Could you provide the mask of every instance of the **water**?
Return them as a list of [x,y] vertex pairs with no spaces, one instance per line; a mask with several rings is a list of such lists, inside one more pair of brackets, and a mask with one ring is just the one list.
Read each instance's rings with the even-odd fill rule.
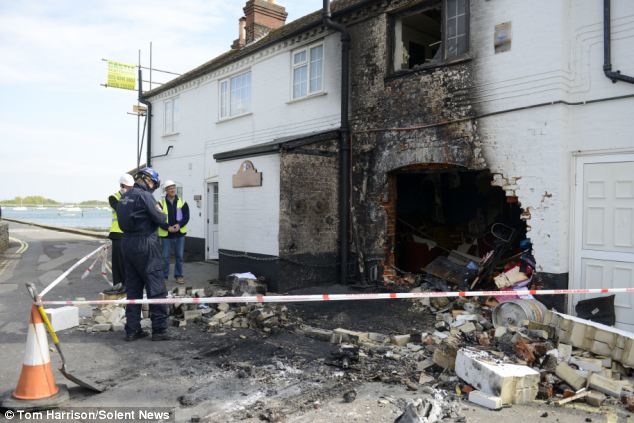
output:
[[13,210],[13,207],[7,206],[2,206],[2,217],[17,219],[52,226],[104,230],[109,230],[111,223],[111,208],[82,207],[81,211],[64,211],[60,210],[56,207],[48,207],[41,209],[29,207],[25,210]]

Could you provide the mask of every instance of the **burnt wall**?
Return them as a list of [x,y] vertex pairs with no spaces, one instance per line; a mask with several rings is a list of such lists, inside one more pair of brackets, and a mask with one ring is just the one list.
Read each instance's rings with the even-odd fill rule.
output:
[[295,287],[325,283],[333,283],[336,279],[339,222],[338,209],[338,140],[334,136],[333,139],[289,149],[281,153],[280,162],[280,225],[279,229],[280,289],[287,290]]
[[444,167],[456,167],[470,169],[483,169],[485,164],[480,152],[477,124],[471,117],[475,115],[471,101],[473,78],[472,62],[467,58],[440,65],[422,67],[394,73],[390,71],[391,55],[391,33],[390,12],[397,7],[402,11],[404,6],[420,2],[397,1],[384,8],[373,10],[373,15],[348,24],[351,35],[351,100],[352,174],[352,225],[354,248],[363,258],[364,272],[388,256],[391,241],[388,230],[390,209],[395,194],[388,182],[390,172],[411,166]]

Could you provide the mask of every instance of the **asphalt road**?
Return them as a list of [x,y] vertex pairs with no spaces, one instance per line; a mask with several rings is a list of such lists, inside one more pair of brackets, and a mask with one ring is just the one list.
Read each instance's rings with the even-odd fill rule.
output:
[[[34,283],[39,292],[80,259],[102,245],[105,240],[69,233],[59,232],[28,225],[9,223],[10,248],[0,255],[0,343],[2,347],[0,354],[0,390],[5,391],[14,388],[20,373],[26,337],[26,333],[32,301],[25,287],[26,283]],[[92,298],[108,286],[107,282],[100,276],[94,272],[85,279],[81,280],[82,273],[91,262],[90,259],[86,265],[69,274],[58,286],[49,293],[47,299],[68,299],[82,296]]]

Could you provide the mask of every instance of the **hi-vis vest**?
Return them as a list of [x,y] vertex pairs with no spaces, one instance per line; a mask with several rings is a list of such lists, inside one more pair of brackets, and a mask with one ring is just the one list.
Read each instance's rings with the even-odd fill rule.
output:
[[[184,206],[184,202],[179,198],[178,198],[176,206],[176,221],[182,220],[182,207]],[[166,198],[162,198],[161,203],[162,208],[166,213],[166,223],[169,223],[169,219]],[[159,226],[158,232],[159,237],[167,237],[169,233],[168,231],[160,227]],[[182,226],[179,231],[180,233],[185,234],[187,230],[186,226]]]
[[[110,231],[112,233],[123,233],[119,226],[118,221],[116,210],[113,209],[112,214],[112,221]],[[122,194],[121,194],[119,190],[112,195],[116,198],[117,202],[121,199]]]

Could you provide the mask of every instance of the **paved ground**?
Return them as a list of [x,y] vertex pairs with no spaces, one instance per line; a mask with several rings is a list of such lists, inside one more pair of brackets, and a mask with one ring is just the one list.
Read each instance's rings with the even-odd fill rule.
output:
[[[69,383],[55,369],[56,383],[68,383],[71,394],[70,407],[100,406],[121,407],[127,406],[168,407],[175,411],[176,421],[185,422],[197,415],[207,422],[234,421],[340,422],[391,422],[400,415],[407,401],[422,397],[422,391],[409,392],[399,379],[409,372],[397,361],[386,359],[374,360],[370,365],[358,364],[345,371],[328,363],[328,359],[337,349],[336,345],[302,336],[291,330],[281,329],[267,333],[254,328],[210,330],[203,325],[190,324],[181,328],[172,328],[172,341],[152,342],[146,339],[130,343],[124,341],[122,332],[89,333],[76,329],[61,331],[60,338],[72,374],[102,384],[109,389],[96,396]],[[25,282],[35,282],[40,290],[81,258],[98,247],[103,240],[84,234],[54,231],[34,226],[11,223],[10,231],[13,238],[10,250],[0,256],[0,392],[13,389],[20,373],[31,301],[23,287]],[[339,327],[395,333],[409,329],[419,330],[434,317],[412,311],[406,302],[395,301],[367,303],[358,301],[323,304],[298,304],[287,307],[295,318],[318,327]],[[459,405],[461,414],[468,422],[536,420],[541,421],[577,422],[628,421],[629,416],[620,408],[586,409],[558,408],[541,403],[514,407],[492,412],[462,401]],[[85,265],[71,274],[48,295],[48,299],[93,298],[108,285],[96,274],[80,280]],[[185,263],[185,274],[188,287],[208,287],[218,274],[215,263]],[[356,401],[349,403],[344,401],[341,395],[352,389],[356,390]],[[52,353],[53,368],[59,367],[59,357]],[[346,291],[345,287],[334,286],[321,289]],[[169,280],[169,288],[176,287],[175,281]]]

